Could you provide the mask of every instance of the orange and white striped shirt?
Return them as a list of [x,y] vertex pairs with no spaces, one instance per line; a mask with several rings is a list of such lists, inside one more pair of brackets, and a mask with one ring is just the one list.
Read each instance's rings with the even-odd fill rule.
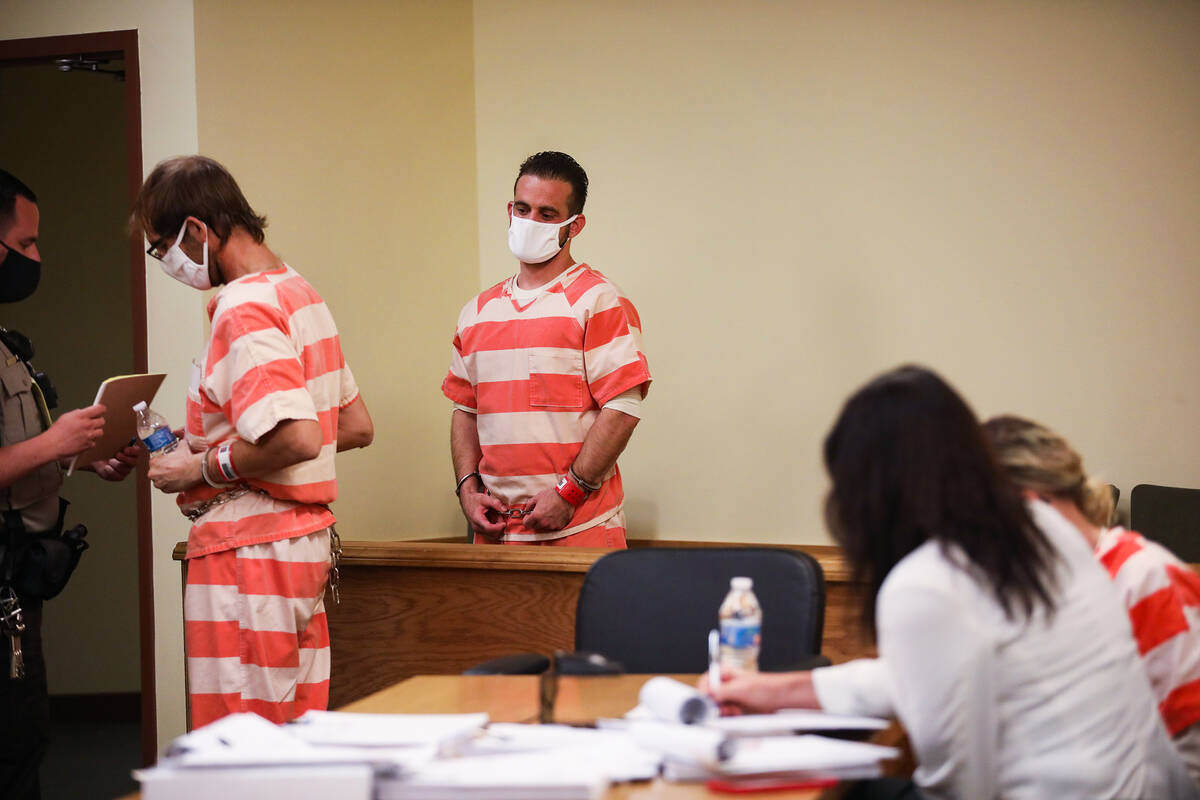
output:
[[[478,469],[489,492],[510,508],[520,508],[539,492],[553,487],[573,462],[602,406],[627,391],[640,387],[643,398],[652,381],[641,343],[641,323],[635,307],[612,282],[583,263],[566,270],[523,307],[512,295],[515,276],[483,292],[465,306],[459,317],[449,372],[442,385],[443,393],[460,408],[475,413],[482,456]],[[619,470],[615,467],[602,479],[602,487],[577,508],[566,529],[542,534],[525,528],[521,517],[509,517],[503,540],[534,541],[559,538],[601,524],[621,511],[624,497]]]
[[[261,492],[252,492],[208,510],[191,528],[186,557],[194,557],[248,545],[296,537],[330,526],[336,520],[327,505],[337,498],[335,459],[339,410],[358,398],[358,389],[342,353],[337,328],[326,304],[306,280],[286,265],[280,269],[246,275],[224,286],[207,305],[213,331],[204,354],[195,367],[187,401],[186,442],[194,453],[237,438],[254,443],[284,420],[315,420],[321,425],[322,449],[316,458],[243,482]],[[184,510],[220,492],[204,484],[179,494],[178,503]]]
[[1166,548],[1133,532],[1118,527],[1103,531],[1096,546],[1097,556],[1114,581],[1129,613],[1135,638],[1169,732],[1174,736],[1200,720],[1200,577]]

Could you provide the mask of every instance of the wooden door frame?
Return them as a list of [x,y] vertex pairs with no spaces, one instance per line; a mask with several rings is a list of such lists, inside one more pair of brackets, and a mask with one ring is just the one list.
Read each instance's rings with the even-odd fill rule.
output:
[[[34,38],[0,40],[0,64],[5,66],[45,63],[59,57],[82,56],[120,58],[124,61],[125,81],[123,102],[125,115],[125,143],[127,163],[127,195],[130,208],[142,183],[143,170],[140,103],[141,96],[137,29]],[[149,482],[140,473],[136,479],[139,619],[142,762],[148,765],[156,760],[157,740],[152,525]],[[131,283],[131,299],[134,371],[143,373],[148,371],[147,312],[144,248],[140,237],[130,234],[128,248]]]

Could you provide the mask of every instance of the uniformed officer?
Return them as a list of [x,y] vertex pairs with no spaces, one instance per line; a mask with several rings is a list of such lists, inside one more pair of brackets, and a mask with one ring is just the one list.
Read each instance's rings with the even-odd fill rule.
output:
[[[78,528],[73,537],[62,537],[61,463],[88,449],[103,433],[103,405],[68,411],[52,422],[49,410],[57,403],[51,381],[33,367],[31,342],[20,333],[0,328],[0,518],[0,655],[7,657],[0,661],[0,798],[40,798],[38,770],[48,742],[48,695],[40,631],[43,599],[57,593],[85,545]],[[16,177],[0,168],[0,303],[18,302],[32,295],[40,279],[38,240],[39,211],[35,194]],[[82,467],[107,480],[121,481],[137,462],[138,450],[130,447],[113,457]]]

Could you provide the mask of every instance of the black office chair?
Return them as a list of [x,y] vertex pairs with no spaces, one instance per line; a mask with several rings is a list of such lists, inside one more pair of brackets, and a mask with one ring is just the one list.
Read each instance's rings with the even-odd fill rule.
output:
[[[804,552],[767,548],[648,548],[614,552],[599,559],[587,573],[577,604],[575,650],[600,655],[631,673],[702,673],[708,665],[707,633],[717,625],[718,609],[734,576],[751,576],[764,616],[759,668],[765,671],[813,668],[831,663],[819,654],[824,622],[825,589],[823,573],[816,560]],[[467,674],[525,674],[545,670],[549,659],[537,653],[499,658],[473,667]],[[578,656],[559,659],[559,671],[565,674],[603,670],[595,660]]]
[[1173,552],[1182,560],[1189,563],[1200,563],[1200,489],[1179,488],[1146,484],[1140,484],[1134,487],[1130,495],[1130,527],[1147,538],[1158,542]]

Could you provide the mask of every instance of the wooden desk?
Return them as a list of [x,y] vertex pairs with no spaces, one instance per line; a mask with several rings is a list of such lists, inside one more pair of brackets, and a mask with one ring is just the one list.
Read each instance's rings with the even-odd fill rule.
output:
[[[436,675],[414,677],[350,704],[340,710],[373,713],[456,713],[487,712],[495,722],[533,722],[537,720],[539,707],[539,678],[535,676],[460,676]],[[636,705],[638,690],[651,675],[623,675],[607,677],[560,677],[554,715],[556,721],[572,723],[590,722],[599,717],[619,717]],[[614,784],[605,796],[606,800],[698,800],[703,797],[730,800],[732,795],[710,792],[701,784],[674,784],[657,779],[649,782]],[[822,800],[832,795],[816,790],[767,793],[770,800]],[[696,676],[673,676],[692,683]]]
[[[347,705],[339,710],[366,713],[460,713],[487,712],[492,722],[537,722],[539,709],[539,676],[490,676],[426,675],[411,678]],[[556,721],[576,724],[593,721],[599,717],[619,717],[636,705],[638,690],[651,675],[624,675],[608,677],[560,677],[554,713]],[[703,784],[675,784],[657,779],[649,782],[613,784],[604,800],[699,800],[703,798],[730,800],[731,795],[709,792]],[[840,796],[841,789],[774,792],[764,795],[772,800],[831,800]],[[901,745],[902,733],[895,726],[874,739],[882,744]],[[911,774],[911,763],[902,763],[888,773],[895,774],[906,769]],[[686,682],[693,682],[697,676],[680,675],[675,677]],[[140,795],[133,793],[122,800],[138,800]]]

